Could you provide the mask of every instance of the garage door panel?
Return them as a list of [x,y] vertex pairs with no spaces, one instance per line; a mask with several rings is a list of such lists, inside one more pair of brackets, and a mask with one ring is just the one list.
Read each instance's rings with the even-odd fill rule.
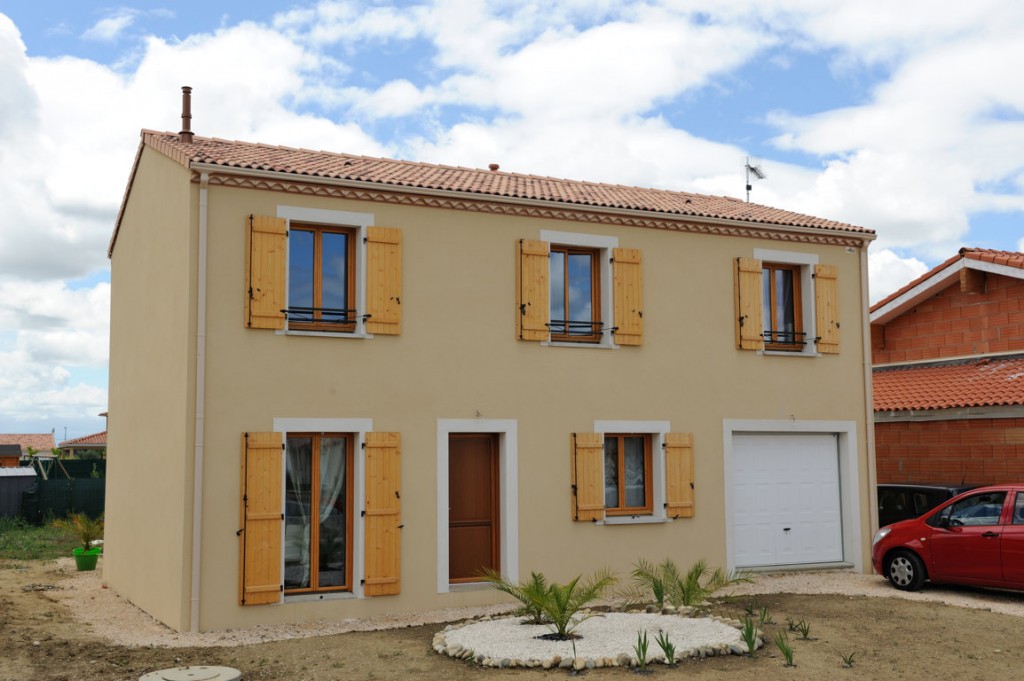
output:
[[833,434],[744,434],[734,434],[732,472],[732,519],[735,565],[739,567],[829,562],[842,561],[842,533],[837,440]]

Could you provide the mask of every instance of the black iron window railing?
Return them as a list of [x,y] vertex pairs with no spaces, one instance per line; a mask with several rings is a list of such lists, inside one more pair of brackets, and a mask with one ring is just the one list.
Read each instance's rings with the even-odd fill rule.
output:
[[806,342],[805,338],[806,333],[798,331],[788,330],[778,330],[766,329],[763,333],[764,342],[769,345],[803,346]]
[[599,337],[601,333],[605,330],[602,322],[598,321],[558,320],[552,319],[548,325],[552,335],[573,337],[577,336],[586,338],[593,337]]
[[313,307],[289,307],[283,311],[288,321],[295,324],[343,325],[350,325],[356,322],[356,309]]

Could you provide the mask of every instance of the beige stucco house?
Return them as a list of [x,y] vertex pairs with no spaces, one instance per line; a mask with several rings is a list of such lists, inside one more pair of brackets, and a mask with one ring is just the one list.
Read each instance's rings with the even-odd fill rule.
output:
[[477,581],[481,567],[493,567],[515,580],[537,570],[558,581],[605,567],[627,574],[636,560],[671,558],[684,567],[701,558],[722,567],[869,566],[873,479],[866,265],[870,230],[725,198],[424,164],[144,131],[111,244],[112,294],[106,581],[110,587],[174,629],[212,630],[261,624],[338,619],[500,602],[503,598]]

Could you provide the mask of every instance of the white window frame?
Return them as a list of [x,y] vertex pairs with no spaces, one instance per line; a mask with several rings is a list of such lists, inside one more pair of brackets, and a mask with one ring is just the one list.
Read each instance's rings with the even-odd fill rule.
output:
[[[556,347],[584,347],[614,349],[619,347],[614,341],[611,327],[614,323],[612,255],[613,249],[618,248],[619,242],[618,237],[547,230],[540,230],[540,240],[555,245],[596,249],[598,253],[600,292],[600,311],[603,328],[600,342],[544,341],[542,345]],[[550,305],[547,316],[550,323]]]
[[[723,497],[726,537],[727,571],[735,570],[735,543],[732,510],[734,504],[732,487],[733,453],[733,435],[739,433],[817,433],[829,433],[837,435],[839,463],[842,540],[844,561],[835,566],[852,566],[857,573],[863,570],[863,547],[862,540],[860,467],[857,438],[857,423],[853,421],[775,420],[754,420],[724,419],[723,424],[723,440],[724,492]],[[801,566],[786,565],[786,569],[793,569]],[[827,567],[827,564],[815,564],[815,567]],[[868,494],[875,494],[873,486]]]
[[[803,347],[800,351],[766,350],[758,351],[765,355],[807,357],[819,357],[815,340],[817,338],[815,312],[815,294],[813,272],[813,266],[818,264],[819,260],[817,254],[763,249],[754,249],[753,257],[763,263],[779,263],[799,266],[801,293],[801,311],[805,342]],[[762,334],[764,330],[765,319],[762,319]],[[763,311],[763,297],[761,301]]]
[[[282,434],[282,442],[287,443],[288,433],[324,433],[331,432],[350,433],[355,437],[353,463],[352,538],[352,591],[287,595],[283,596],[283,602],[313,601],[364,598],[363,588],[365,557],[364,543],[365,539],[364,519],[361,512],[365,507],[365,434],[373,431],[373,419],[355,418],[273,418],[273,430]],[[281,539],[281,574],[284,575],[285,545],[285,528],[282,522]],[[282,449],[282,492],[286,478],[286,458]],[[282,515],[284,511],[285,495],[282,493]]]
[[[356,267],[355,287],[356,317],[354,331],[330,331],[291,330],[286,317],[284,330],[277,330],[277,334],[319,336],[328,335],[353,338],[373,338],[366,331],[364,315],[366,310],[366,245],[367,227],[372,226],[376,220],[374,214],[283,205],[277,205],[277,217],[286,219],[289,233],[292,221],[319,225],[354,228],[355,244],[354,242]],[[288,300],[288,288],[290,280],[288,269],[290,265],[290,239],[287,239],[286,256],[285,301]]]
[[[638,434],[651,436],[652,460],[651,482],[652,488],[652,513],[648,515],[605,516],[604,520],[599,521],[595,524],[612,525],[659,523],[671,522],[674,520],[667,517],[665,509],[666,498],[665,483],[665,453],[664,449],[665,435],[671,431],[670,421],[610,420],[594,420],[594,432],[602,434]],[[602,455],[602,481],[604,477],[603,465],[604,460]]]
[[519,581],[518,504],[518,445],[516,420],[473,419],[438,419],[437,424],[437,593],[449,593],[491,588],[484,582],[453,584],[449,582],[449,487],[449,436],[454,433],[493,433],[499,436],[500,570],[503,576],[512,583]]

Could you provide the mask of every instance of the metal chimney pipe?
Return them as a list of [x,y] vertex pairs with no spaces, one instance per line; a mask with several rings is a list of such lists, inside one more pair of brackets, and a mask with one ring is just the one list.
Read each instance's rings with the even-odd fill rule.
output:
[[179,133],[179,140],[184,143],[193,143],[193,134],[190,129],[191,117],[191,94],[192,88],[189,86],[182,86],[182,129]]

